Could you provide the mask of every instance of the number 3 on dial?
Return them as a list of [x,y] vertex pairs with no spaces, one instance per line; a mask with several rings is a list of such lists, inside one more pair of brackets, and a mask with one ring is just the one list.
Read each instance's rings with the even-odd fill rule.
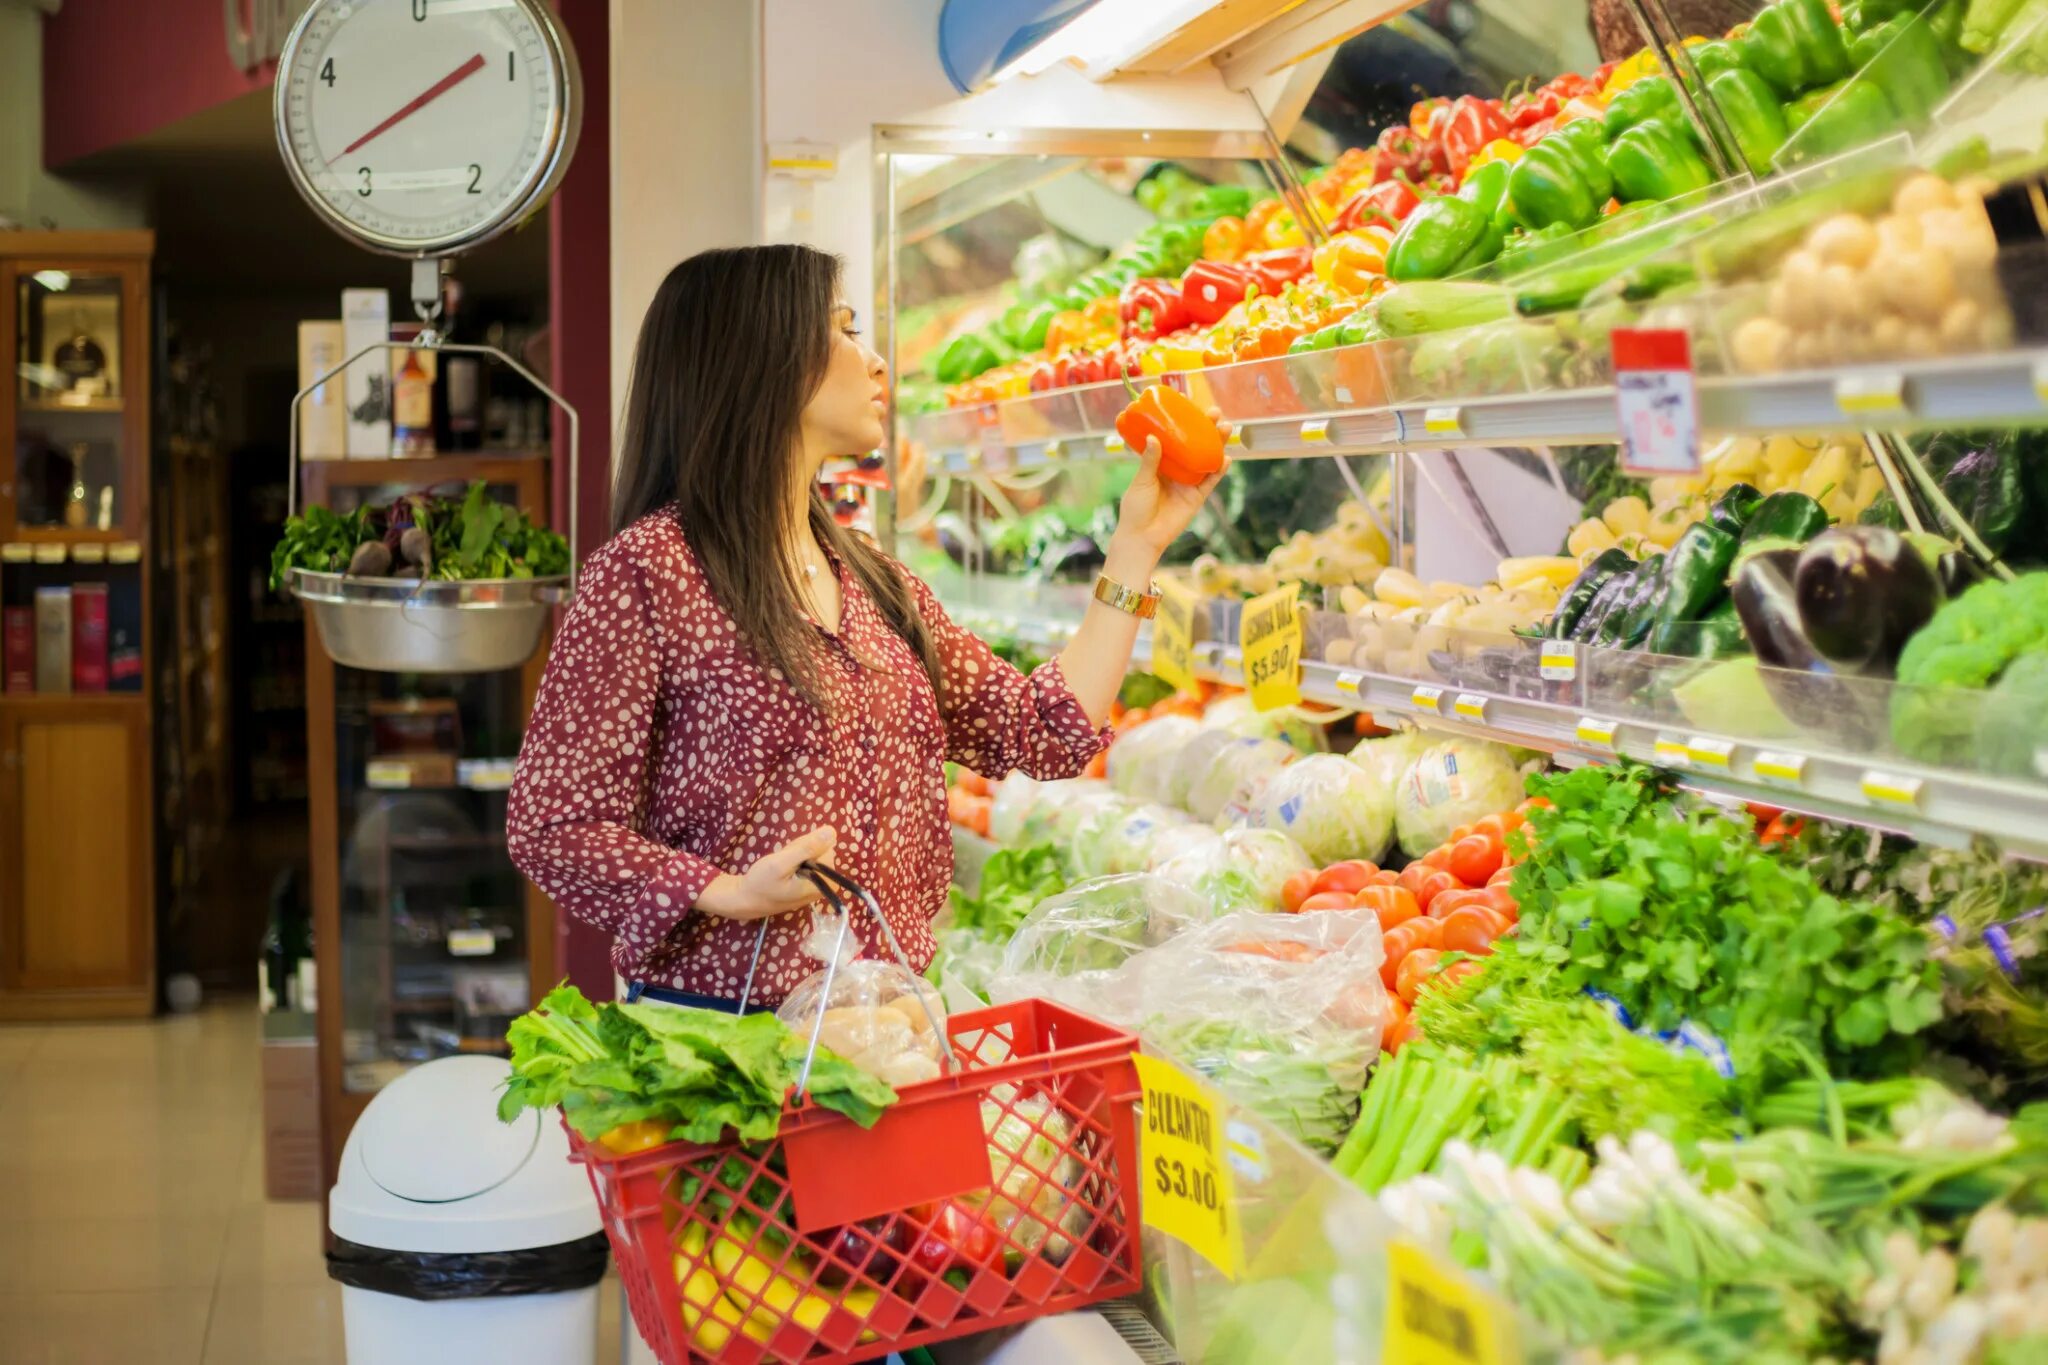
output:
[[280,148],[297,190],[330,226],[375,251],[410,257],[448,254],[479,244],[517,224],[543,204],[565,171],[580,127],[581,85],[572,47],[544,0],[505,0],[486,6],[427,0],[314,0],[287,38],[279,61],[274,110]]

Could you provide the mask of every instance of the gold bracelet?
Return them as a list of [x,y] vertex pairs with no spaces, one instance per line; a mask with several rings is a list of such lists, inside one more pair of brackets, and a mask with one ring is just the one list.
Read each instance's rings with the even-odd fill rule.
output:
[[1160,601],[1158,592],[1137,590],[1117,582],[1106,575],[1100,575],[1096,581],[1093,592],[1094,600],[1142,620],[1154,618]]

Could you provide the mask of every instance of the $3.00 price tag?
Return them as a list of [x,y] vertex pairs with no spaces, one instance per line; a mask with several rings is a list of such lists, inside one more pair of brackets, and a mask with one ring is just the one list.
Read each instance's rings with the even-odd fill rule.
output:
[[1688,334],[1679,329],[1615,329],[1611,334],[1617,420],[1624,470],[1633,474],[1697,473],[1700,468],[1698,406]]
[[1196,598],[1186,587],[1170,579],[1160,579],[1156,585],[1160,600],[1153,624],[1150,671],[1178,691],[1194,691],[1196,684],[1193,662],[1193,634]]
[[1388,1365],[1509,1365],[1520,1358],[1511,1337],[1505,1340],[1494,1300],[1461,1275],[1442,1266],[1431,1254],[1410,1243],[1393,1239],[1387,1246],[1389,1284],[1382,1360]]
[[1244,605],[1240,628],[1240,641],[1245,679],[1255,711],[1269,711],[1301,702],[1300,679],[1302,627],[1298,603],[1298,584],[1287,584],[1274,591],[1252,599]]
[[1134,1057],[1142,1089],[1144,1112],[1140,1135],[1141,1213],[1144,1226],[1187,1244],[1230,1279],[1238,1278],[1242,1252],[1239,1227],[1232,1209],[1232,1175],[1223,1153],[1226,1141],[1220,1099],[1205,1085],[1165,1060],[1140,1054]]

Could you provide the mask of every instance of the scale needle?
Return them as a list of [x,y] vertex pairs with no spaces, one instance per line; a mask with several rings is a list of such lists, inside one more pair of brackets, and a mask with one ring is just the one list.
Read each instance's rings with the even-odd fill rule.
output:
[[455,86],[484,68],[486,58],[478,52],[461,65],[386,118],[328,160],[325,164],[331,166],[333,162],[356,151],[444,94]]

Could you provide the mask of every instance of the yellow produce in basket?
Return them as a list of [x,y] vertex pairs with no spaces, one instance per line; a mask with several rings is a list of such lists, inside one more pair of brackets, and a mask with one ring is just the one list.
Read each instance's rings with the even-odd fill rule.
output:
[[1579,566],[1575,558],[1568,556],[1530,556],[1502,560],[1497,567],[1497,580],[1503,587],[1512,591],[1527,580],[1534,578],[1545,580],[1559,587],[1567,586],[1578,575]]
[[1631,495],[1613,500],[1602,512],[1602,519],[1617,538],[1624,537],[1630,534],[1646,534],[1649,528],[1650,510],[1642,498]]

